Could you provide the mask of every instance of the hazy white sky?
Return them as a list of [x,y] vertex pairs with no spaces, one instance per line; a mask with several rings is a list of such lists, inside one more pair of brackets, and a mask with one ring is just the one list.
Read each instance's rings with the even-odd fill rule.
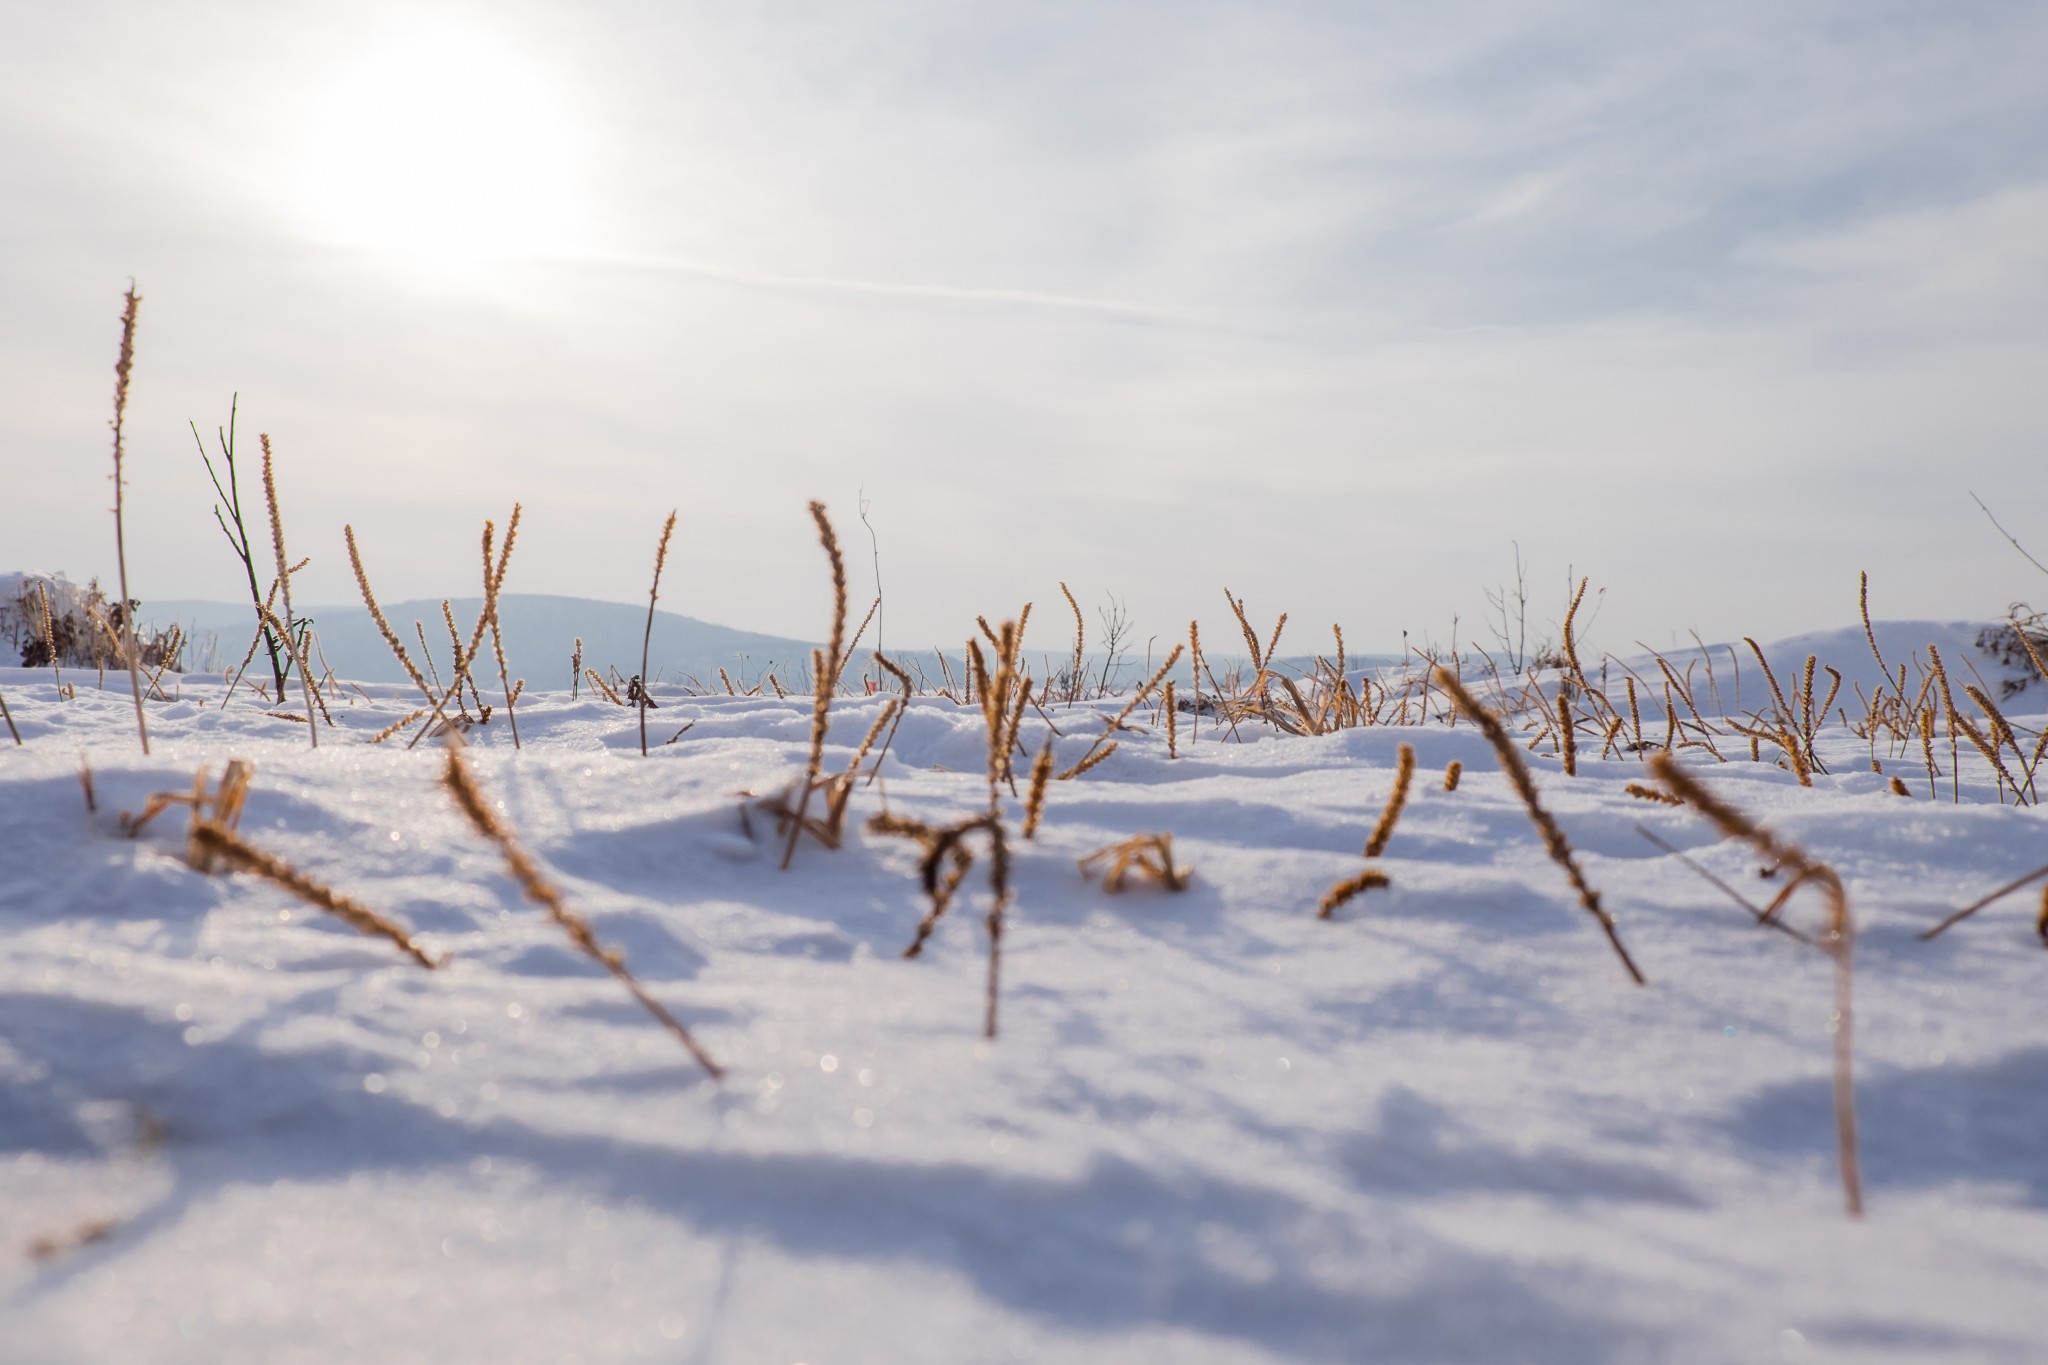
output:
[[1989,530],[1965,490],[1982,493],[2039,553],[2048,549],[2048,11],[2035,3],[1347,4],[494,3],[489,5],[0,3],[0,566],[112,574],[106,422],[120,293],[132,274],[145,298],[131,416],[131,575],[145,599],[238,593],[186,420],[210,433],[239,389],[246,448],[273,434],[302,601],[352,598],[340,528],[352,521],[389,598],[472,592],[479,521],[527,504],[510,588],[629,600],[643,594],[661,517],[682,510],[663,606],[753,630],[820,637],[827,589],[803,501],[826,499],[853,554],[855,597],[873,591],[859,492],[872,500],[892,645],[957,644],[973,620],[1035,598],[1048,645],[1067,628],[1057,583],[1126,599],[1143,635],[1225,624],[1224,586],[1292,619],[1296,646],[1341,620],[1354,650],[1475,631],[1517,539],[1534,568],[1541,621],[1560,615],[1568,564],[1607,587],[1597,641],[1781,633],[1848,620],[1866,567],[1881,615],[1983,616],[2048,587]]

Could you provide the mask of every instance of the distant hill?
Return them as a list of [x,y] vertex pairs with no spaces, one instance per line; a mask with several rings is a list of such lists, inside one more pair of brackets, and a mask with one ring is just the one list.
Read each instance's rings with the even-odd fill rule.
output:
[[[510,673],[538,690],[567,688],[576,638],[582,637],[584,664],[603,673],[609,664],[623,676],[638,672],[647,609],[643,606],[544,594],[505,594],[499,607]],[[770,669],[792,680],[807,671],[812,643],[740,630],[657,609],[650,648],[650,672],[657,682],[692,675],[716,688],[719,667],[751,681]],[[357,605],[301,607],[298,614],[313,620],[322,651],[338,677],[369,681],[404,681],[404,674],[365,608]],[[140,620],[183,624],[197,645],[186,657],[191,668],[206,662],[207,635],[216,635],[223,667],[237,664],[254,628],[252,607],[211,601],[163,600],[144,604]],[[420,650],[413,623],[422,623],[435,665],[445,678],[452,652],[438,599],[379,604],[417,661]],[[481,599],[459,598],[450,603],[465,638],[481,609]],[[479,669],[479,675],[495,675],[494,661]]]

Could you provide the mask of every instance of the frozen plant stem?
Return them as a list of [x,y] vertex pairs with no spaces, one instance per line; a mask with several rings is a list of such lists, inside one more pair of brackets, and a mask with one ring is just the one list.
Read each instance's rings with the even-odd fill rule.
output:
[[643,757],[647,755],[646,719],[649,685],[649,657],[652,627],[660,582],[670,539],[677,516],[676,510],[672,510],[665,523],[660,538],[650,591],[649,605],[643,637],[643,650],[639,694],[636,704],[638,712],[640,749]]
[[1780,839],[1706,789],[1667,754],[1656,754],[1649,759],[1653,777],[1711,821],[1725,836],[1746,842],[1773,865],[1790,874],[1786,887],[1766,915],[1772,912],[1800,885],[1809,881],[1821,887],[1828,905],[1829,928],[1820,945],[1835,961],[1832,1028],[1834,1043],[1833,1097],[1838,1139],[1838,1159],[1848,1215],[1860,1219],[1863,1209],[1853,1088],[1853,1059],[1851,1042],[1854,926],[1841,880],[1831,867],[1811,860],[1802,850]]
[[267,433],[258,433],[263,457],[263,479],[284,614],[281,625],[287,647],[299,672],[312,748],[318,749],[318,718],[314,707],[309,664],[305,656],[304,634],[295,634],[290,582],[292,571],[286,553],[274,473],[274,462],[270,439]]
[[642,986],[626,966],[622,953],[599,944],[588,922],[568,908],[558,888],[549,882],[483,793],[464,761],[461,737],[452,732],[447,736],[448,758],[443,781],[455,802],[479,832],[498,848],[510,872],[530,899],[541,906],[579,950],[603,966],[653,1017],[671,1031],[714,1081],[722,1079],[723,1072],[682,1024]]
[[134,622],[133,600],[130,595],[125,562],[124,509],[124,423],[134,351],[134,337],[138,307],[141,300],[131,280],[124,297],[121,340],[116,369],[117,383],[114,398],[114,415],[111,423],[114,435],[113,450],[118,578],[120,583],[122,627],[141,748],[146,757],[150,752],[139,669],[139,652]]
[[1621,941],[1614,919],[1602,906],[1598,892],[1587,881],[1560,826],[1540,801],[1535,786],[1517,747],[1496,715],[1472,697],[1454,673],[1440,666],[1435,671],[1435,682],[1483,732],[1504,774],[1521,799],[1552,860],[1562,869],[1576,892],[1582,907],[1596,919],[1632,979],[1640,986],[1647,983]]

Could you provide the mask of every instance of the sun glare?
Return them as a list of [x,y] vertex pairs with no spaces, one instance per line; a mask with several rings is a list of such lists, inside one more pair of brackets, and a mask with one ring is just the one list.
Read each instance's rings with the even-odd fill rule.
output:
[[545,64],[511,48],[488,31],[440,23],[412,24],[394,32],[334,75],[316,94],[300,158],[300,203],[314,235],[337,245],[401,254],[440,273],[453,273],[569,247],[579,224],[574,127],[560,83]]

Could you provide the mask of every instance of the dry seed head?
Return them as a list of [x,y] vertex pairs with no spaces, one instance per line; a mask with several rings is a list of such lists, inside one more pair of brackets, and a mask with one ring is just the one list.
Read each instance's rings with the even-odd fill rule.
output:
[[190,837],[193,847],[241,871],[251,872],[288,890],[310,904],[346,922],[365,935],[383,937],[397,945],[422,966],[432,970],[438,965],[421,950],[402,926],[297,870],[280,858],[257,849],[218,822],[194,818]]
[[813,500],[807,505],[818,532],[820,544],[827,554],[830,565],[834,598],[834,611],[828,658],[832,676],[836,676],[845,645],[845,626],[847,611],[847,580],[841,550],[823,502]]
[[1443,790],[1447,792],[1453,792],[1457,790],[1462,774],[1463,766],[1460,760],[1453,759],[1449,761],[1445,770],[1443,781]]
[[1320,900],[1318,911],[1318,919],[1331,919],[1335,911],[1351,899],[1371,889],[1388,887],[1392,884],[1386,874],[1376,869],[1368,869],[1331,887]]
[[1624,791],[1629,795],[1638,799],[1679,807],[1685,803],[1682,798],[1635,782],[1625,784]]
[[1175,683],[1169,679],[1165,685],[1164,699],[1165,713],[1165,725],[1168,744],[1168,755],[1170,760],[1177,758],[1177,716],[1175,690]]
[[1576,750],[1575,727],[1569,696],[1569,683],[1560,686],[1556,695],[1555,704],[1558,731],[1561,743],[1560,751],[1565,776],[1576,776]]
[[[420,690],[431,698],[432,692],[398,637],[384,616],[371,588],[353,533],[352,525],[344,525],[345,540],[354,574],[367,609],[374,623],[410,678]],[[255,651],[252,643],[251,658]],[[580,639],[578,645],[580,660]]]
[[427,711],[423,708],[414,711],[382,730],[368,742],[374,745],[382,743],[404,728],[427,715]]
[[1032,840],[1043,816],[1047,787],[1053,771],[1054,763],[1052,736],[1048,735],[1034,761],[1030,775],[1022,838]]
[[1117,742],[1111,742],[1102,748],[1091,753],[1064,772],[1059,775],[1057,780],[1066,781],[1084,774],[1108,758],[1118,747]]
[[1365,846],[1364,855],[1367,859],[1377,858],[1384,852],[1404,807],[1416,765],[1416,752],[1411,744],[1401,743],[1398,750],[1394,783],[1387,802]]
[[1497,715],[1471,697],[1458,678],[1449,670],[1439,666],[1435,671],[1436,682],[1481,731],[1540,834],[1550,857],[1558,864],[1577,893],[1581,906],[1596,919],[1631,977],[1639,985],[1646,981],[1621,942],[1614,920],[1602,907],[1598,893],[1587,881],[1560,826],[1541,803],[1533,781],[1517,749]]
[[451,736],[443,782],[457,805],[485,838],[497,846],[510,872],[531,900],[540,905],[581,951],[605,968],[650,1014],[672,1032],[714,1081],[724,1074],[684,1026],[642,986],[625,965],[621,953],[601,946],[588,922],[567,907],[559,890],[553,886],[493,809],[466,765],[460,738]]

